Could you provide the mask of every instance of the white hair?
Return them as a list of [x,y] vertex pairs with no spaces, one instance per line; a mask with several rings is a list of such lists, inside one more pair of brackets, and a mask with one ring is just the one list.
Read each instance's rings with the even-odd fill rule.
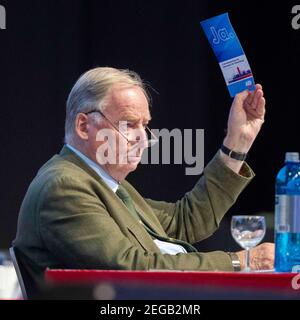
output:
[[127,84],[139,86],[143,91],[149,103],[150,103],[150,97],[146,90],[145,85],[139,75],[135,72],[126,69],[125,70],[107,67],[99,67],[90,70],[81,75],[73,87],[69,95],[66,106],[65,135],[65,142],[71,144],[74,142],[75,132],[75,122],[77,114],[81,112],[88,112],[97,109],[102,111],[103,104],[102,103],[106,97],[111,87],[116,84]]

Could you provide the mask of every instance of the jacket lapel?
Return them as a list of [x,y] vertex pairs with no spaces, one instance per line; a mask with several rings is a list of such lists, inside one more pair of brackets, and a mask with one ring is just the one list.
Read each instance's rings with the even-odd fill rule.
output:
[[[148,233],[132,215],[131,213],[122,201],[95,171],[87,165],[84,161],[65,145],[62,149],[59,154],[64,160],[69,161],[79,167],[86,172],[100,183],[109,197],[115,197],[115,199],[118,199],[119,209],[110,211],[110,214],[114,216],[114,218],[120,218],[120,212],[126,211],[126,223],[129,228],[131,232],[135,233],[138,240],[140,241],[144,240],[143,243],[148,243],[151,238]],[[139,193],[125,180],[124,183],[126,190],[131,194],[134,189],[134,193],[135,199],[138,195],[140,201],[134,201],[137,210],[151,228],[157,233],[164,236],[167,236],[165,232],[161,226],[158,220],[150,208]],[[124,224],[124,215],[122,213],[121,219]],[[116,216],[112,211],[116,211]]]

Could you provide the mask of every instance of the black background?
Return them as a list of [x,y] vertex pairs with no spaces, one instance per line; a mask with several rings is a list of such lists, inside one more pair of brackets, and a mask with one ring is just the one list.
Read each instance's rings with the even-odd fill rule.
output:
[[[186,129],[204,128],[205,132],[205,164],[209,161],[218,149],[223,138],[231,101],[217,62],[199,25],[200,20],[229,11],[231,21],[247,55],[257,82],[263,85],[267,103],[266,122],[250,153],[248,161],[257,175],[227,215],[235,214],[272,212],[274,199],[274,180],[277,172],[282,165],[285,151],[299,151],[298,133],[299,113],[299,72],[300,30],[293,30],[291,26],[291,8],[298,2],[278,1],[204,1],[188,0],[184,1],[130,0],[125,1],[67,0],[26,0],[1,0],[0,4],[5,6],[7,17],[7,30],[0,30],[0,134],[1,140],[0,187],[0,248],[8,248],[15,235],[19,207],[28,186],[40,166],[62,147],[64,132],[65,102],[70,89],[79,76],[88,69],[97,66],[110,66],[135,70],[154,87],[151,128]],[[198,177],[185,175],[185,165],[142,165],[127,178],[145,197],[173,201],[192,188]],[[205,241],[198,247],[203,250],[221,249],[230,250],[236,247],[230,237],[227,217],[219,230],[210,240]]]

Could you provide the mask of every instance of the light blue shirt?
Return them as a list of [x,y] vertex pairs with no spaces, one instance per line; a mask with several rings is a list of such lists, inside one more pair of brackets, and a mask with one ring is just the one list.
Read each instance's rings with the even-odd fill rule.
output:
[[[79,157],[91,168],[96,172],[113,191],[114,192],[116,192],[119,186],[119,183],[106,172],[101,166],[97,164],[78,150],[72,146],[68,144],[65,145],[71,150]],[[160,250],[162,254],[168,254],[175,255],[179,253],[187,253],[185,249],[182,246],[167,242],[161,241],[157,239],[153,240]]]
[[67,143],[67,147],[70,149],[78,156],[91,168],[98,174],[111,189],[115,192],[116,192],[119,186],[119,183],[106,172],[101,166],[97,164],[78,150],[72,146],[68,144]]

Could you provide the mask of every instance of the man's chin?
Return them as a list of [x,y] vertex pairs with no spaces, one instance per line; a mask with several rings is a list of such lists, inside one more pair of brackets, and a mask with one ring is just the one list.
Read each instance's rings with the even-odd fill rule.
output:
[[127,164],[129,167],[136,168],[140,162],[141,160],[141,158],[139,157],[132,157],[128,159],[128,164]]
[[128,164],[136,164],[136,165],[140,163],[141,159],[142,158],[133,158],[128,160]]

